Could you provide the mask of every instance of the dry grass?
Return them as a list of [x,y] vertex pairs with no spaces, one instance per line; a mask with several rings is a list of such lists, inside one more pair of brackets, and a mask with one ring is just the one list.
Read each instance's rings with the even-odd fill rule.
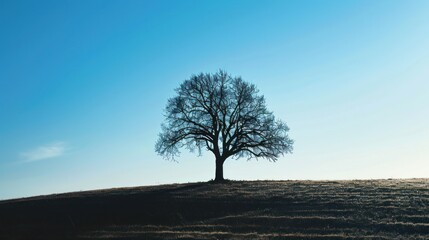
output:
[[429,239],[429,179],[411,179],[407,180],[310,181],[234,181],[221,184],[198,183],[104,190],[48,196],[0,202],[0,239],[56,239],[60,238],[83,239],[248,239]]

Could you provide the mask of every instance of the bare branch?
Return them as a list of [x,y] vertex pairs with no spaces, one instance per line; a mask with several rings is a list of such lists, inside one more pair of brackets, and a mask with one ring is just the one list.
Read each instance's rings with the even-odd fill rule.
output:
[[273,113],[267,110],[264,97],[259,94],[255,85],[245,82],[239,77],[233,78],[222,70],[215,74],[203,74],[195,75],[184,81],[176,91],[177,96],[169,100],[166,109],[166,121],[156,145],[156,151],[165,157],[171,159],[179,155],[179,149],[185,147],[192,151],[197,150],[201,153],[202,148],[212,152],[216,158],[224,161],[229,157],[265,158],[275,162],[279,156],[292,151],[293,140],[290,139],[287,133],[289,129],[285,123],[275,119]]

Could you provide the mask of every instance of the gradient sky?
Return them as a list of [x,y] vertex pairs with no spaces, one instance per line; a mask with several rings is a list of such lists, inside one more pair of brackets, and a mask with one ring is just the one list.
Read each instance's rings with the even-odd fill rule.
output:
[[429,177],[429,1],[363,1],[198,1],[3,1],[0,7],[0,199],[103,188],[184,182],[205,181],[214,178],[214,158],[208,152],[201,157],[183,151],[178,163],[167,161],[155,153],[154,148],[167,99],[174,96],[174,89],[192,74],[222,69],[257,85],[266,98],[268,107],[291,128],[290,135],[295,141],[293,154],[282,157],[275,163],[264,160],[228,160],[224,165],[225,178],[234,179],[354,179]]

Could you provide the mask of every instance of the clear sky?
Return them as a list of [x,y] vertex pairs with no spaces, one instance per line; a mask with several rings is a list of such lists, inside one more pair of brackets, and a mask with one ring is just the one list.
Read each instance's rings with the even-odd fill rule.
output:
[[0,199],[92,189],[183,182],[204,181],[214,178],[214,158],[208,153],[198,157],[183,151],[178,163],[167,161],[155,153],[154,148],[167,99],[174,96],[174,89],[191,74],[223,70],[256,84],[266,99],[268,107],[291,128],[290,135],[295,141],[293,154],[282,157],[275,163],[262,160],[228,160],[224,165],[225,178],[234,179],[354,179],[429,177],[429,1],[358,0],[351,1],[217,1],[32,1],[2,0],[0,7]]

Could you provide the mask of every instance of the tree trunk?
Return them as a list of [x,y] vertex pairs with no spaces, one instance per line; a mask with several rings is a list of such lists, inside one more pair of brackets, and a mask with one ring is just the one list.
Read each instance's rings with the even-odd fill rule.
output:
[[216,167],[215,178],[215,182],[219,182],[224,180],[223,175],[223,165],[224,161],[221,159],[216,159]]

